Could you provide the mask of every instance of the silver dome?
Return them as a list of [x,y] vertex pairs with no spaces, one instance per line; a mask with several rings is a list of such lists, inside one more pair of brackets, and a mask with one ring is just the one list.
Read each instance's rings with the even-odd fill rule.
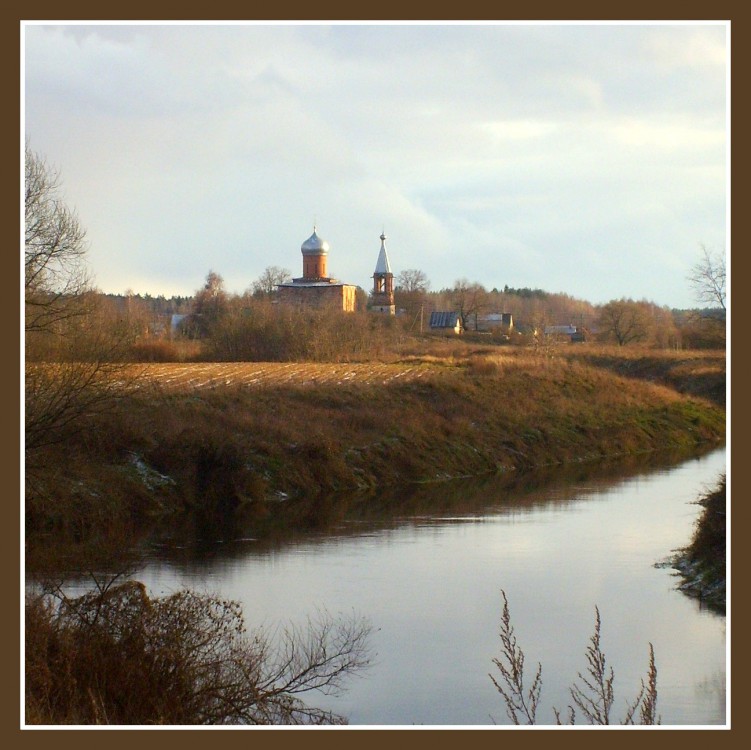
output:
[[313,234],[301,244],[301,250],[304,255],[309,254],[315,254],[319,255],[323,254],[327,254],[329,250],[329,246],[328,242],[319,237],[314,229]]

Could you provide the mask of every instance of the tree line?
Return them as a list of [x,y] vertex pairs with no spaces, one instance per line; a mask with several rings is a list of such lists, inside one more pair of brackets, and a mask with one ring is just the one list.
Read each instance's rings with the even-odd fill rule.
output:
[[[465,333],[487,330],[482,319],[492,313],[507,313],[513,317],[513,343],[533,343],[553,327],[565,325],[581,330],[588,340],[625,346],[639,344],[663,349],[724,347],[725,321],[724,296],[715,302],[715,307],[701,310],[675,310],[641,299],[620,298],[598,306],[566,294],[526,288],[486,289],[482,284],[459,278],[452,287],[432,292],[426,273],[410,268],[398,274],[395,287],[396,320],[375,320],[368,313],[369,294],[357,288],[357,314],[343,317],[333,311],[296,309],[276,303],[276,286],[290,279],[290,271],[271,265],[241,294],[228,292],[221,274],[210,269],[202,286],[190,296],[158,297],[128,293],[122,295],[100,294],[99,323],[112,326],[133,345],[133,353],[149,354],[145,341],[152,341],[151,354],[160,351],[154,340],[182,338],[202,342],[206,354],[219,359],[321,359],[382,353],[382,347],[404,336],[427,332],[431,311],[453,311],[459,313]],[[172,315],[183,315],[179,328],[172,327]]]

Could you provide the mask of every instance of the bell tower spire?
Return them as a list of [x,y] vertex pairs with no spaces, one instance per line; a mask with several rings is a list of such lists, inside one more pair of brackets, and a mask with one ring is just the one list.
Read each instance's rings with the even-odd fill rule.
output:
[[375,270],[373,277],[374,283],[371,295],[371,311],[376,312],[393,315],[395,314],[395,307],[393,287],[393,276],[385,244],[387,238],[383,230],[380,236],[381,244]]

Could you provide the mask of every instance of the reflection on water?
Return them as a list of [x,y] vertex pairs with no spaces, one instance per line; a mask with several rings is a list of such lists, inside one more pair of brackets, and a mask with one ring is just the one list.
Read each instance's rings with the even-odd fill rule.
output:
[[270,502],[268,507],[230,515],[220,524],[190,517],[181,525],[171,522],[169,527],[156,530],[142,545],[149,556],[177,562],[201,564],[221,558],[260,554],[308,540],[361,535],[404,525],[476,522],[488,514],[520,515],[551,506],[562,509],[584,497],[605,491],[625,480],[633,482],[657,472],[670,470],[682,462],[680,458],[666,453],[650,453],[606,461],[574,463],[540,468],[533,472],[474,477],[387,489],[371,494],[336,494]]
[[554,723],[553,706],[563,711],[570,700],[567,687],[587,668],[584,654],[593,630],[595,605],[602,615],[602,646],[615,672],[615,716],[622,717],[626,702],[634,698],[646,673],[649,643],[654,644],[658,673],[658,711],[665,725],[725,724],[725,621],[678,592],[670,570],[653,565],[689,541],[699,509],[694,500],[725,468],[724,449],[679,463],[652,458],[618,464],[557,467],[531,476],[464,480],[369,497],[327,497],[279,503],[279,513],[243,519],[224,529],[195,528],[158,534],[145,546],[146,562],[135,574],[157,595],[185,586],[212,591],[243,602],[249,626],[265,626],[290,619],[302,620],[320,606],[333,613],[355,611],[370,618],[377,630],[372,639],[377,663],[342,696],[316,696],[314,703],[348,716],[354,725],[484,725],[507,722],[503,705],[488,676],[497,648],[502,588],[508,594],[516,634],[531,668],[543,664],[542,702],[537,715],[543,723]]

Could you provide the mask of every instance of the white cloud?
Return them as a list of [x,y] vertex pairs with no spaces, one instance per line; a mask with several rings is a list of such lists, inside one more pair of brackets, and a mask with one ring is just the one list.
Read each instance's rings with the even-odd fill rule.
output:
[[612,132],[616,140],[628,146],[651,147],[663,151],[696,150],[713,149],[718,146],[723,148],[727,139],[724,129],[717,127],[708,127],[702,123],[674,122],[652,122],[630,118],[626,118],[613,125]]
[[683,34],[676,34],[673,29],[657,27],[647,38],[644,46],[655,62],[669,68],[684,67],[695,68],[699,70],[713,67],[722,72],[726,64],[726,26],[717,25],[713,27],[694,28],[689,26]]
[[32,146],[60,168],[67,196],[78,209],[92,241],[93,270],[103,288],[116,291],[131,287],[153,293],[193,292],[210,266],[224,275],[230,287],[241,291],[268,265],[282,265],[297,273],[299,247],[315,219],[332,246],[331,271],[347,281],[368,287],[381,229],[386,227],[394,267],[423,267],[437,289],[464,275],[491,286],[533,286],[569,292],[595,301],[628,294],[686,307],[691,293],[677,268],[692,266],[700,243],[725,244],[725,28],[712,25],[260,25],[79,25],[26,27],[26,132]]
[[509,140],[518,140],[535,139],[551,135],[556,131],[557,127],[556,123],[529,119],[503,120],[480,123],[479,128],[490,133],[493,138],[500,141]]

